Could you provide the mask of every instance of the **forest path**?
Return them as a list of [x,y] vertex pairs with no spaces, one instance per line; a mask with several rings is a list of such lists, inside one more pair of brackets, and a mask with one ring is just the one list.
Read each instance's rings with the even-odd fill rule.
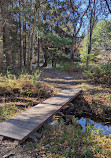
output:
[[72,88],[77,88],[77,85],[83,82],[82,75],[82,74],[77,72],[71,73],[62,72],[58,70],[54,70],[51,68],[41,68],[40,71],[40,78],[39,76],[40,81],[47,83],[55,87],[58,91],[63,89]]

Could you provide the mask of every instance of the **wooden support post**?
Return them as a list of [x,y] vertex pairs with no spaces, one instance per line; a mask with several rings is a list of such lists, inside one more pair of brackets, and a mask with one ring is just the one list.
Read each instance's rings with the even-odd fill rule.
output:
[[0,136],[0,141],[2,141],[4,137],[5,136]]
[[14,140],[14,144],[17,145],[19,144],[19,140]]

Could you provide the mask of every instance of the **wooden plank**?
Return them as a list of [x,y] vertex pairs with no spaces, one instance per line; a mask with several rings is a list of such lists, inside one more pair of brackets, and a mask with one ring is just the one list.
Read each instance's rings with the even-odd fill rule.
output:
[[64,90],[60,93],[46,100],[42,103],[37,105],[34,107],[25,111],[11,119],[7,120],[7,121],[0,124],[0,135],[16,139],[20,141],[21,142],[27,138],[27,137],[38,129],[51,117],[59,111],[60,111],[61,108],[76,97],[80,92],[80,90],[74,90],[70,89],[68,90]]

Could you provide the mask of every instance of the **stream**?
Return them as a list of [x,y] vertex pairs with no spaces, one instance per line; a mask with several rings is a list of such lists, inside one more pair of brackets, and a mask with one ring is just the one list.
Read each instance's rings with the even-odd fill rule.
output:
[[77,119],[77,123],[78,123],[82,126],[82,130],[83,132],[88,128],[86,127],[91,126],[93,130],[94,128],[95,130],[98,129],[104,134],[109,136],[110,134],[111,136],[111,125],[107,125],[100,123],[94,121],[94,120],[87,118],[81,117],[78,121]]

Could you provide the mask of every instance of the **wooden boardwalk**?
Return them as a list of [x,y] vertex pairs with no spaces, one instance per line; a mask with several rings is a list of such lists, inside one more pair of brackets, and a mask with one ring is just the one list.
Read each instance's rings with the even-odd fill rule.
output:
[[25,140],[32,134],[37,130],[51,117],[55,114],[65,105],[74,99],[80,92],[80,90],[75,90],[70,89],[66,90],[62,90],[61,93],[58,94],[53,97],[50,98],[44,101],[40,104],[39,104],[32,108],[25,111],[11,119],[7,120],[6,122],[0,123],[0,136],[12,138],[21,143]]

